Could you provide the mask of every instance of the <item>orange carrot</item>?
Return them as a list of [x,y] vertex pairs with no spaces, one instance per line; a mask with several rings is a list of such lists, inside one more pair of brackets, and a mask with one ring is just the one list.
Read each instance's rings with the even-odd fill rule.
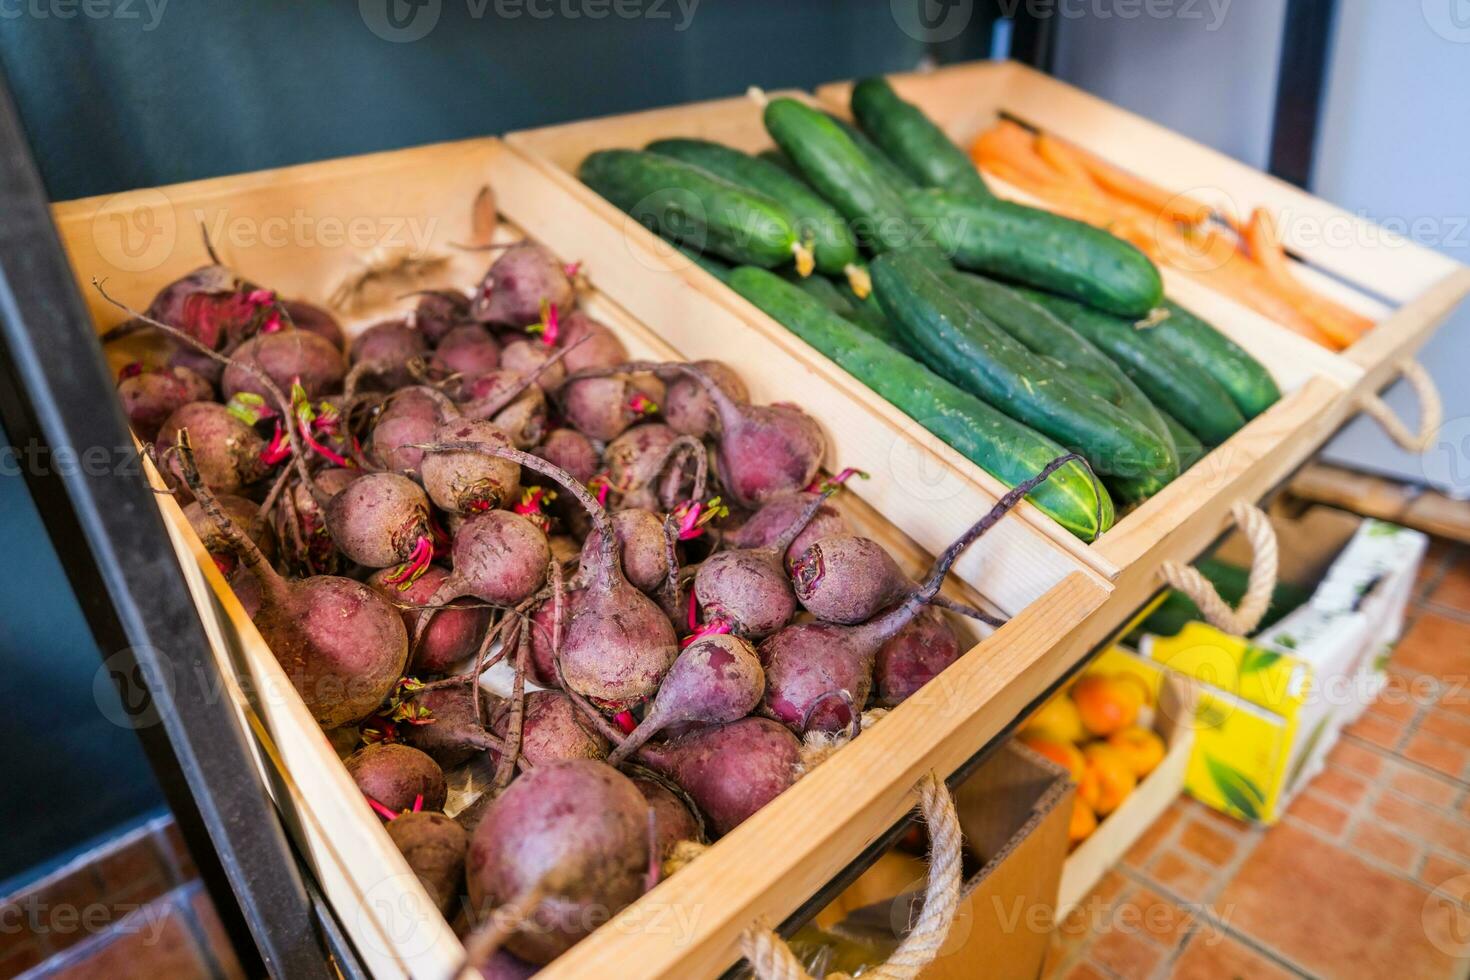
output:
[[1134,175],[1069,142],[1067,147],[1096,184],[1113,195],[1127,199],[1169,220],[1189,225],[1197,225],[1208,221],[1213,211],[1208,205],[1185,194],[1177,194]]
[[1101,189],[1092,179],[1088,171],[1066,145],[1043,133],[1037,135],[1034,142],[1034,148],[1039,156],[1057,170],[1074,186],[1101,195]]
[[1294,276],[1270,214],[1264,208],[1256,208],[1245,230],[1245,238],[1253,259],[1266,275],[1303,313],[1342,346],[1349,346],[1374,325],[1371,320],[1308,289]]

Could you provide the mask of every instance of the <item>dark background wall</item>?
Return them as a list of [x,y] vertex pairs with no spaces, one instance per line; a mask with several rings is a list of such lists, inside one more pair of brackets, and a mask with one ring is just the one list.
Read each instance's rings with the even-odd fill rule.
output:
[[[67,0],[0,0],[0,67],[13,91],[50,195],[58,200],[475,135],[742,92],[748,85],[809,87],[835,78],[911,67],[927,52],[906,0],[684,0],[457,0],[289,2],[282,0],[92,0],[86,8]],[[161,798],[133,734],[106,721],[109,693],[92,694],[99,656],[19,475],[0,471],[0,553],[7,556],[9,587],[0,589],[0,744],[0,811],[11,816],[0,839],[0,892],[56,863],[97,836],[161,807]],[[943,43],[926,48],[943,60],[982,56],[989,50],[991,17],[963,2],[936,6]],[[389,4],[416,41],[387,41]]]

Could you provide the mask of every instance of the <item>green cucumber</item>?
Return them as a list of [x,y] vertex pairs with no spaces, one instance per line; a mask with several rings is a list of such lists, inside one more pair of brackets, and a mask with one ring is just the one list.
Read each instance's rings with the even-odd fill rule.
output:
[[1164,306],[1168,316],[1139,330],[1143,337],[1156,343],[1210,376],[1225,389],[1246,419],[1252,419],[1280,399],[1280,389],[1262,364],[1207,322],[1172,301],[1166,300]]
[[736,184],[696,166],[656,154],[630,150],[614,149],[594,152],[583,161],[578,172],[583,182],[641,223],[665,237],[739,263],[776,267],[804,254],[792,215],[783,205],[768,196]]
[[1160,410],[1159,414],[1165,423],[1175,447],[1179,460],[1181,473],[1191,467],[1206,455],[1208,450],[1199,439],[1176,419],[1167,413]]
[[899,97],[887,80],[880,76],[859,81],[852,90],[850,104],[853,115],[864,132],[871,137],[881,150],[920,185],[940,188],[957,193],[991,197],[991,193],[973,161],[933,122],[917,107]]
[[846,217],[860,244],[877,253],[908,244],[913,238],[914,225],[899,193],[882,177],[849,136],[827,115],[792,98],[771,99],[764,111],[764,123],[772,138],[796,164],[807,181]]
[[1113,360],[1056,316],[1006,285],[972,274],[955,271],[944,275],[943,280],[990,320],[1035,353],[1048,356],[1062,363],[1069,377],[1079,380],[1113,404],[1146,423],[1160,436],[1169,435],[1166,420],[1158,409]]
[[856,244],[841,213],[834,209],[803,181],[775,164],[713,141],[676,138],[653,141],[644,149],[703,168],[732,182],[765,194],[785,206],[795,220],[799,234],[811,244],[817,271],[830,275],[840,274],[859,259]]
[[682,254],[694,263],[723,282],[728,282],[728,276],[732,269],[729,264],[714,258],[688,246],[675,243],[674,247]]
[[871,264],[871,273],[880,304],[905,340],[932,370],[998,409],[1083,455],[1097,473],[1111,479],[1125,500],[1139,500],[1155,492],[1178,474],[1178,462],[1171,443],[1143,422],[1069,380],[965,302],[923,258],[906,249],[883,254]]
[[781,277],[819,301],[825,307],[876,338],[902,350],[902,340],[876,307],[876,300],[858,300],[848,287],[841,287],[833,281],[822,276],[800,277],[793,272],[782,272]]
[[1143,316],[1163,300],[1163,287],[1158,268],[1136,247],[1094,226],[1009,201],[930,189],[904,195],[905,203],[924,229],[960,267],[1071,297],[1103,310],[1125,316]]
[[800,171],[784,153],[775,148],[769,148],[758,152],[758,157],[780,167],[793,176],[801,179]]
[[[740,267],[731,274],[731,287],[947,444],[1007,486],[1014,486],[1037,473],[1066,449],[956,387],[911,358],[863,332],[793,284],[760,268]],[[1089,542],[1111,526],[1115,514],[1112,501],[1084,463],[1073,461],[1062,467],[1026,498],[1072,533]]]
[[1113,359],[1159,409],[1171,415],[1209,446],[1218,445],[1245,425],[1245,420],[1226,390],[1211,377],[1152,341],[1131,321],[1107,314],[1060,297],[1028,290],[1025,295],[1057,316]]
[[848,136],[881,178],[893,188],[903,190],[918,189],[921,185],[906,173],[865,133],[850,121],[831,113],[823,114]]

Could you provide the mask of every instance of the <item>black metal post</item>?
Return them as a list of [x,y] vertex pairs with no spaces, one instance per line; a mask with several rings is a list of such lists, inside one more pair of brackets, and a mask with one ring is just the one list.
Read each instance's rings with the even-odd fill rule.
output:
[[1288,0],[1284,22],[1269,159],[1269,172],[1300,187],[1306,187],[1311,179],[1327,75],[1333,24],[1337,5],[1336,0]]
[[48,202],[7,86],[0,80],[0,415],[33,496],[113,678],[124,685],[133,723],[213,900],[248,971],[295,978],[330,977],[305,885],[223,686],[151,491],[143,479],[99,346],[50,216]]

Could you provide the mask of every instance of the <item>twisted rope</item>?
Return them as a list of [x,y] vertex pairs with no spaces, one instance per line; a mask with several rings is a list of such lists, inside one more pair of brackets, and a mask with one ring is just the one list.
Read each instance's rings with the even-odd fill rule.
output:
[[1253,556],[1247,589],[1237,608],[1232,609],[1219,595],[1212,583],[1193,567],[1172,560],[1162,563],[1159,570],[1168,584],[1194,601],[1207,622],[1226,633],[1243,637],[1255,630],[1269,608],[1278,570],[1278,550],[1275,532],[1266,514],[1244,499],[1233,504],[1232,514],[1236,524],[1246,536],[1252,548]]
[[1379,423],[1394,442],[1407,451],[1414,453],[1423,453],[1429,448],[1443,421],[1443,404],[1437,388],[1429,374],[1417,361],[1406,359],[1398,365],[1399,374],[1409,382],[1420,404],[1420,419],[1418,432],[1412,432],[1378,394],[1366,393],[1362,399],[1362,411]]
[[[804,736],[800,756],[800,770],[802,774],[809,772],[849,742],[853,736],[849,729],[845,728],[836,732],[808,731]],[[860,730],[865,731],[887,714],[887,709],[873,708],[863,712],[860,717]]]
[[[962,835],[952,797],[943,782],[931,771],[922,778],[917,787],[919,807],[928,827],[931,844],[928,879],[920,915],[887,962],[865,971],[862,976],[887,980],[916,980],[921,970],[935,959],[946,940],[959,905],[962,870]],[[787,944],[765,924],[750,927],[741,937],[741,950],[759,980],[813,980]],[[827,974],[827,980],[846,978],[848,974]]]

